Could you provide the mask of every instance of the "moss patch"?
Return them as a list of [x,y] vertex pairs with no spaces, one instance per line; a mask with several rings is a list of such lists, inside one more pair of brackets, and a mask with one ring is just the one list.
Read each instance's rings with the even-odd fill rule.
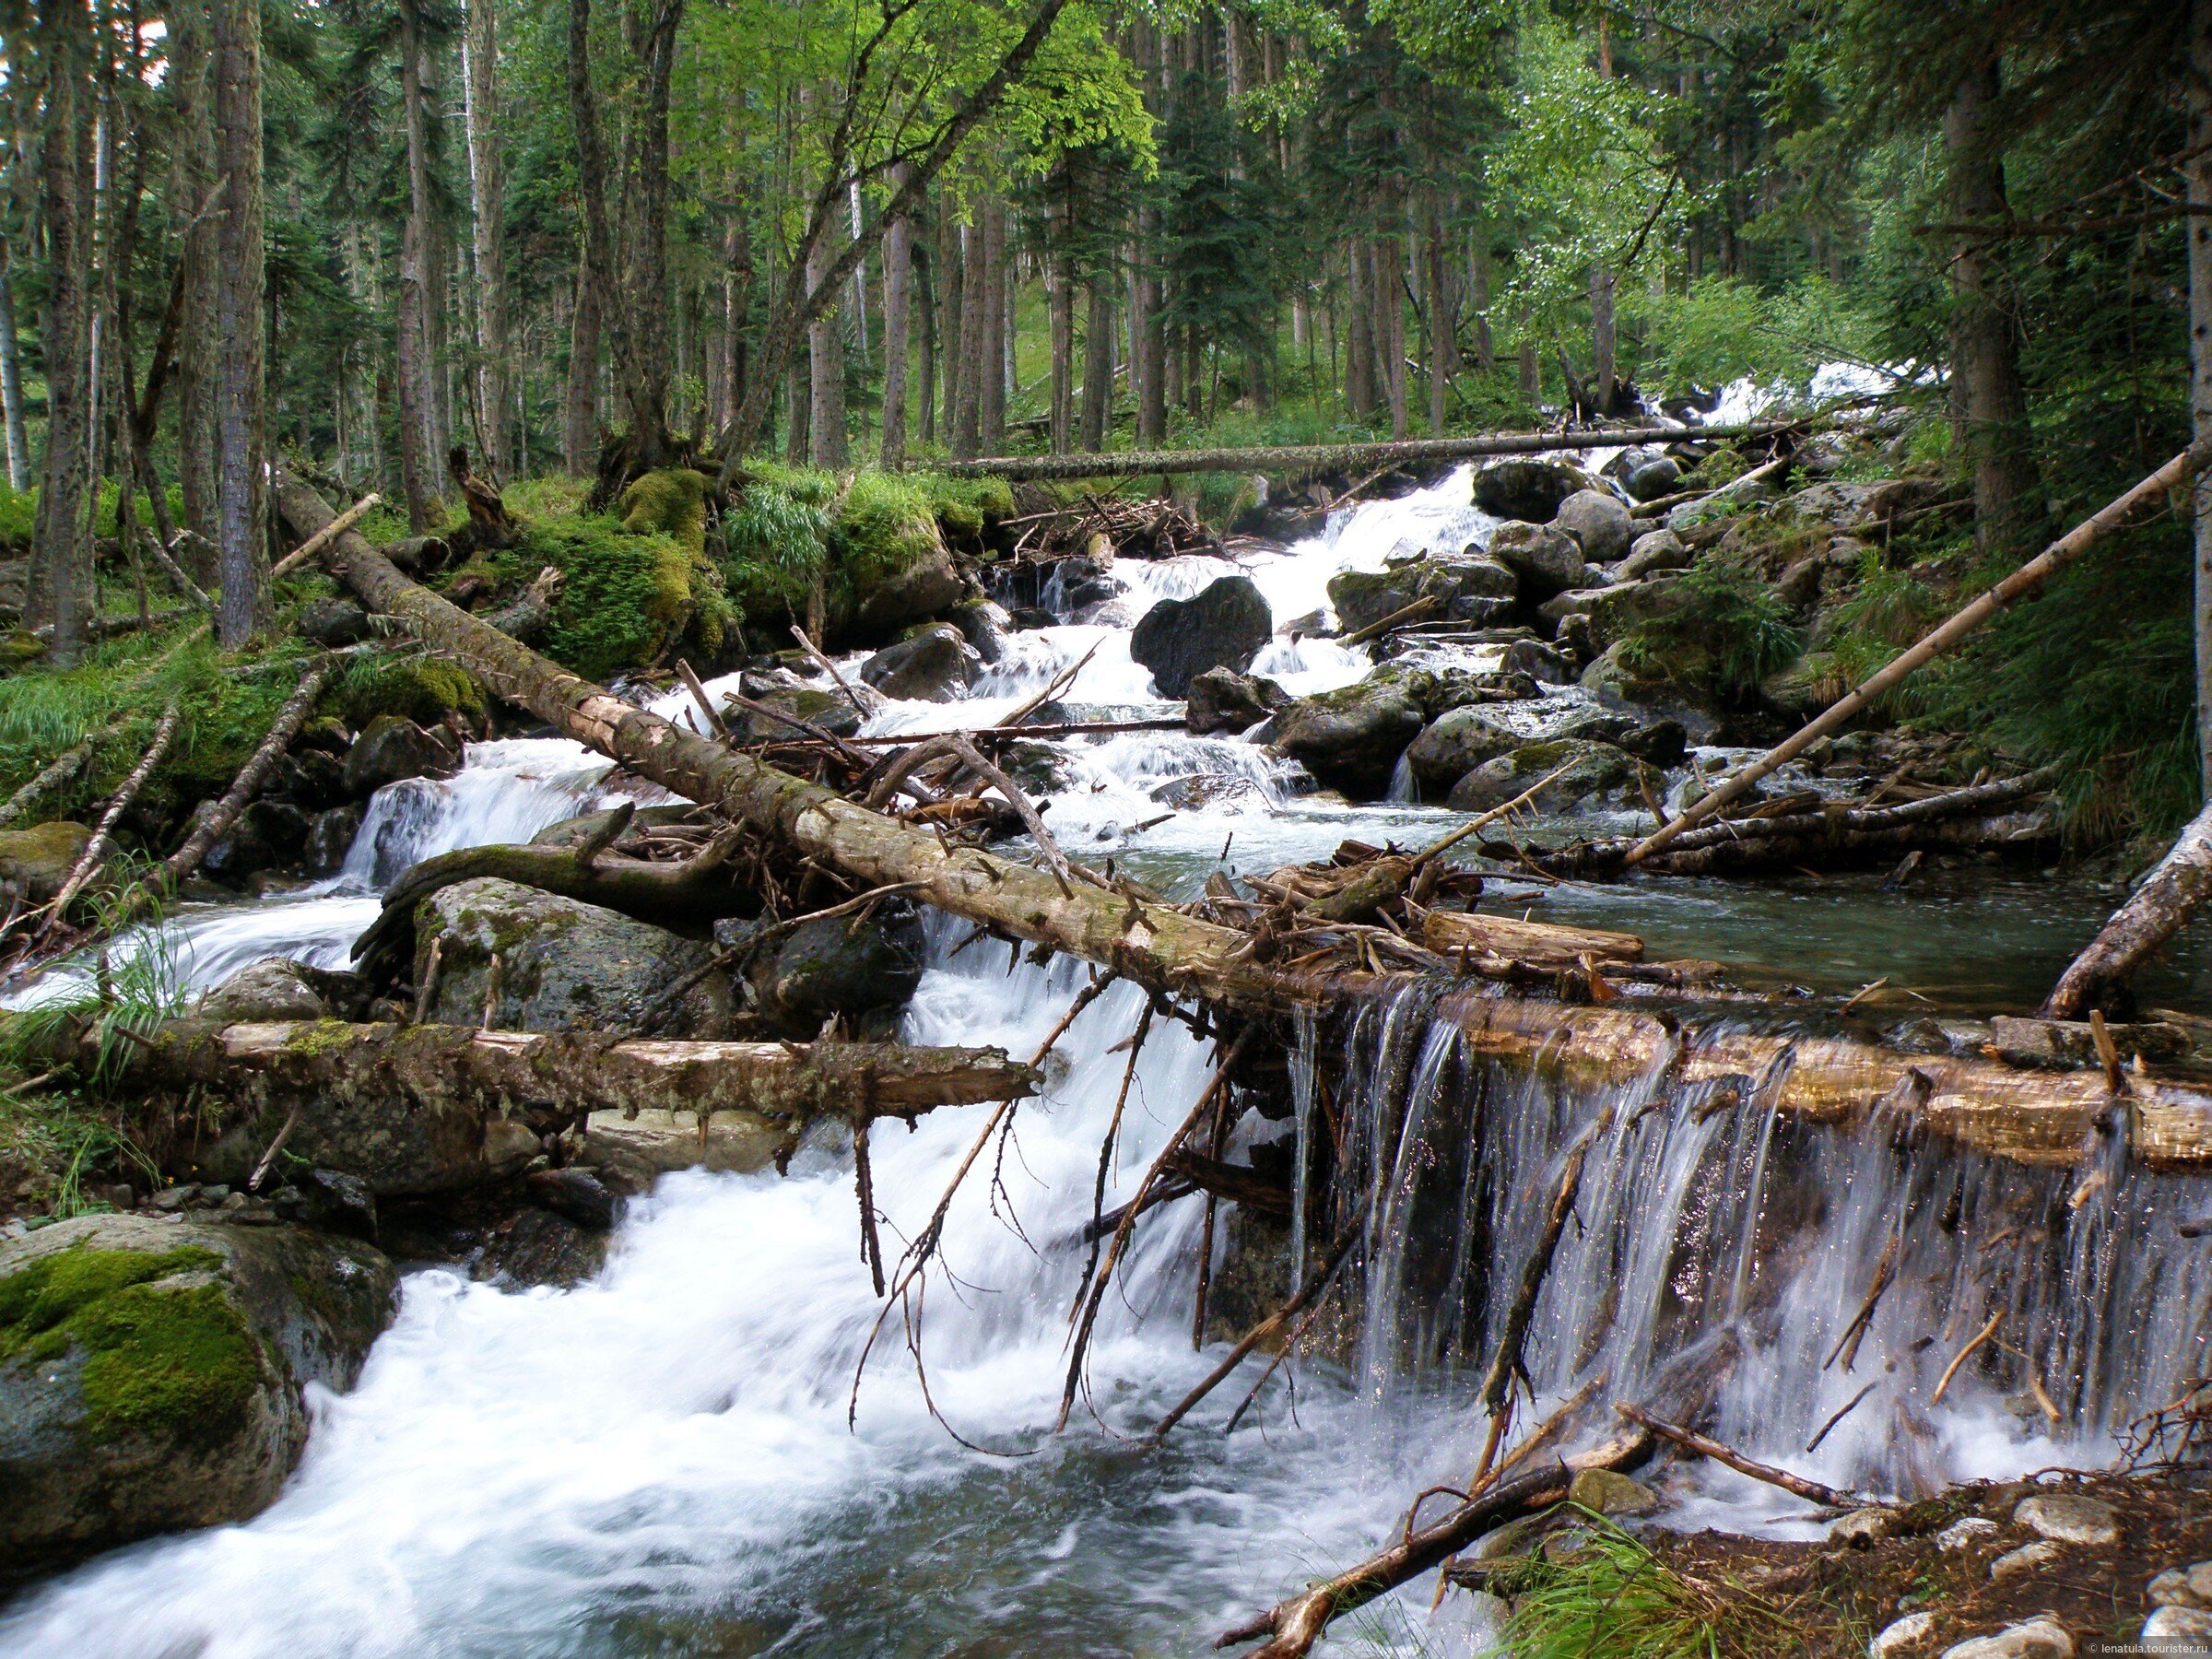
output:
[[220,1269],[223,1259],[210,1249],[186,1245],[162,1253],[79,1246],[37,1260],[0,1281],[0,1359],[52,1359],[78,1347],[87,1355],[78,1383],[88,1410],[83,1430],[94,1441],[131,1431],[203,1444],[218,1443],[242,1429],[265,1374],[261,1347],[222,1288],[210,1284],[162,1288],[158,1282],[183,1273]]
[[630,483],[618,501],[623,529],[634,535],[665,535],[695,556],[703,552],[705,522],[704,500],[711,482],[700,472],[687,468],[667,468],[643,474]]
[[436,726],[453,712],[479,721],[487,712],[488,698],[478,680],[456,665],[430,657],[362,658],[334,692],[347,723],[359,730],[382,714],[396,715],[426,727]]
[[563,590],[543,643],[547,654],[585,677],[601,680],[649,664],[669,648],[679,645],[710,658],[719,651],[733,615],[721,573],[705,557],[664,532],[635,535],[609,516],[580,515],[532,524],[517,547],[500,556],[511,571],[524,579],[549,563],[562,572]]

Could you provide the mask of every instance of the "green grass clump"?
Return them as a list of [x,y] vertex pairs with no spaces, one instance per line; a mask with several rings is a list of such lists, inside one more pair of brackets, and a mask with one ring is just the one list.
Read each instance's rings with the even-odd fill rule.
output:
[[920,561],[941,555],[943,548],[931,494],[916,481],[893,474],[865,472],[856,476],[838,506],[830,547],[843,583],[857,596]]
[[449,713],[459,712],[473,720],[481,719],[488,709],[487,693],[475,677],[454,664],[429,656],[379,656],[354,659],[329,695],[349,725],[359,731],[379,715],[394,714],[427,727],[441,724]]
[[1581,1547],[1557,1559],[1533,1559],[1514,1570],[1514,1609],[1498,1653],[1516,1659],[1719,1659],[1731,1603],[1711,1586],[1669,1569],[1628,1533],[1590,1514],[1592,1527]]
[[36,489],[18,491],[0,483],[0,551],[11,557],[28,556],[34,534],[37,497]]
[[735,618],[718,570],[666,534],[630,535],[613,518],[582,514],[532,523],[518,545],[501,556],[509,570],[527,575],[550,563],[564,576],[563,590],[542,643],[547,653],[586,678],[602,680],[650,664],[674,643],[689,643],[709,659],[720,650],[725,630]]

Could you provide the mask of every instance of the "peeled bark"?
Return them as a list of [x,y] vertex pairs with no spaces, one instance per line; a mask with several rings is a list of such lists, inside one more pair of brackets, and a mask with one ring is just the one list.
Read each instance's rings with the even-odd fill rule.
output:
[[[635,707],[529,651],[409,580],[361,537],[347,534],[334,549],[333,565],[367,604],[397,618],[432,648],[470,668],[495,692],[642,776],[871,886],[907,884],[915,899],[1015,937],[1076,955],[1167,995],[1202,997],[1263,1014],[1330,1005],[1401,986],[1405,976],[1287,972],[1254,959],[1251,936],[1124,891],[1078,882],[1066,889],[1048,871],[944,842],[925,827],[896,821]],[[2079,1160],[2112,1103],[2100,1075],[2016,1071],[1988,1059],[1914,1057],[1860,1041],[1720,1032],[1683,1053],[1677,1021],[1612,1004],[1592,1008],[1470,991],[1446,997],[1438,1015],[1461,1026],[1473,1053],[1546,1064],[1608,1083],[1642,1076],[1670,1055],[1682,1081],[1765,1079],[1776,1109],[1821,1122],[1853,1123],[1882,1104],[1968,1147],[2022,1162],[2067,1166]],[[2136,1155],[2169,1163],[2212,1162],[2212,1095],[2146,1078],[2137,1089],[2134,1130]],[[311,534],[332,515],[314,491],[280,473],[277,496],[297,533]]]
[[2212,806],[2207,806],[2183,831],[2171,850],[2124,904],[2067,968],[2041,1011],[2043,1018],[2083,1019],[2091,1008],[2121,1013],[2131,976],[2190,920],[2212,890]]

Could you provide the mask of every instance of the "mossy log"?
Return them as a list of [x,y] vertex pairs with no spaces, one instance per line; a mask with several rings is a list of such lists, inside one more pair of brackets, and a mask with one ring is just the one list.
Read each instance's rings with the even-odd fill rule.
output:
[[887,1044],[639,1041],[610,1042],[603,1032],[551,1033],[340,1021],[248,1023],[180,1019],[132,1042],[124,1058],[124,1085],[140,1097],[132,1109],[149,1148],[171,1172],[242,1184],[281,1132],[285,1154],[359,1176],[381,1195],[449,1191],[514,1172],[540,1152],[544,1135],[576,1125],[594,1111],[686,1112],[694,1122],[734,1113],[794,1146],[808,1123],[827,1116],[856,1125],[883,1117],[909,1121],[938,1106],[1024,1097],[1036,1091],[1037,1073],[996,1049],[935,1049]]
[[[631,705],[523,647],[408,580],[364,541],[341,536],[331,561],[360,596],[480,676],[493,690],[664,787],[718,810],[871,886],[906,883],[916,899],[1000,932],[1104,965],[1158,993],[1200,997],[1261,1013],[1334,1005],[1402,987],[1408,976],[1288,972],[1255,959],[1253,936],[1128,892],[1079,883],[1065,892],[1049,873],[971,848],[949,847],[928,830],[888,818]],[[1683,1045],[1688,1074],[1764,1078],[1783,1109],[1841,1123],[1887,1101],[1971,1147],[2032,1163],[2070,1164],[2114,1104],[2100,1075],[2025,1072],[1985,1058],[1925,1059],[1849,1038],[1788,1040],[1735,1034]],[[1650,1014],[1462,994],[1445,1004],[1479,1049],[1584,1067],[1592,1077],[1630,1080],[1677,1045],[1677,1026]],[[2135,1089],[2136,1151],[2163,1163],[2212,1163],[2212,1092],[2146,1080]],[[276,499],[299,534],[321,527],[330,511],[312,491],[279,472]]]

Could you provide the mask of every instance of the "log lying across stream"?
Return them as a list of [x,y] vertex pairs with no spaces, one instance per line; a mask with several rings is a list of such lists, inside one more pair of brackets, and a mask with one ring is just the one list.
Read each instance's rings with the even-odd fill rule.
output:
[[[408,579],[363,539],[350,533],[336,538],[329,563],[368,605],[402,621],[429,646],[470,668],[497,693],[653,782],[771,835],[870,886],[906,884],[914,898],[1012,936],[1100,963],[1152,990],[1265,1015],[1390,993],[1409,982],[1406,974],[1288,973],[1256,959],[1253,936],[1147,899],[1126,886],[1062,885],[1048,872],[942,840],[929,830],[890,818],[629,704],[531,651]],[[2027,1072],[1982,1057],[1927,1059],[1854,1039],[1712,1038],[1677,1063],[1699,1075],[1745,1077],[1777,1092],[1778,1106],[1835,1122],[1888,1102],[1971,1147],[2034,1164],[2071,1163],[2118,1102],[2098,1074]],[[1672,1018],[1467,991],[1444,1004],[1482,1052],[1585,1066],[1616,1081],[1630,1080],[1678,1042]],[[2136,1152],[2172,1164],[2212,1163],[2212,1092],[2144,1080],[2135,1086],[2133,1126]],[[280,470],[274,493],[297,535],[312,535],[334,515],[313,490]]]

